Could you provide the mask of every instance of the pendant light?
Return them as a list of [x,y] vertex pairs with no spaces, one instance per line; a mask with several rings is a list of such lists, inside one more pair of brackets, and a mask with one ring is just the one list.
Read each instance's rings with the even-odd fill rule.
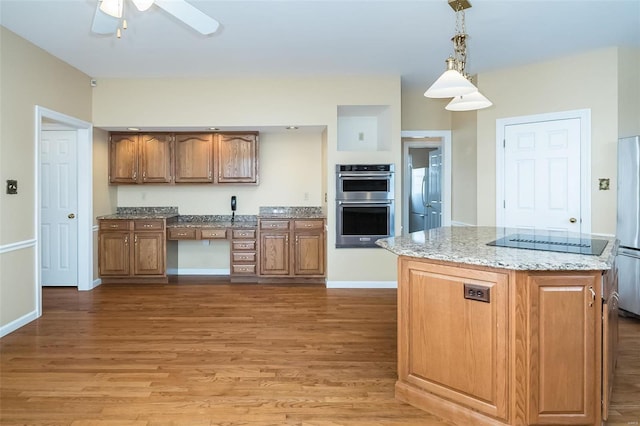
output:
[[490,101],[477,90],[469,94],[454,97],[445,108],[446,110],[453,111],[468,111],[481,109],[486,108],[494,104]]
[[493,104],[478,91],[477,87],[471,83],[470,77],[465,71],[467,53],[466,40],[469,36],[466,34],[465,15],[464,9],[472,7],[468,0],[448,0],[448,4],[456,12],[456,30],[455,35],[451,38],[454,46],[454,55],[449,57],[446,61],[447,67],[446,71],[430,86],[424,94],[425,97],[434,98],[445,98],[450,97],[454,99],[447,105],[446,109],[452,111],[469,111],[488,107]]
[[122,18],[123,14],[123,6],[124,0],[101,0],[99,8],[101,11],[113,17],[118,18]]

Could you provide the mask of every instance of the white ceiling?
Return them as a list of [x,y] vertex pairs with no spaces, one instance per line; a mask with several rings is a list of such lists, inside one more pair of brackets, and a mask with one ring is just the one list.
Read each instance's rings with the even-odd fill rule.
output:
[[[138,12],[127,0],[129,28],[121,38],[93,35],[90,30],[97,0],[0,0],[0,24],[94,78],[164,77],[285,76],[359,75],[366,74],[402,75],[403,85],[417,85],[426,88],[445,69],[444,61],[452,50],[451,38],[455,28],[455,15],[446,0],[394,1],[362,0],[215,1],[211,0],[187,0],[193,5],[220,22],[222,28],[212,36],[201,36],[155,6],[145,12]],[[467,32],[470,36],[467,71],[473,74],[506,67],[531,63],[608,46],[640,46],[640,0],[470,0],[473,7],[466,11]]]

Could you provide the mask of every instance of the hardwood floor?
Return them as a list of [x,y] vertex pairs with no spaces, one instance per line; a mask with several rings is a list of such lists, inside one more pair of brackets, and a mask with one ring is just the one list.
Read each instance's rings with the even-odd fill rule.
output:
[[[453,425],[394,399],[394,385],[396,378],[396,290],[331,290],[320,286],[302,286],[203,284],[183,279],[179,284],[126,286],[105,284],[90,292],[79,292],[71,288],[44,288],[43,293],[43,317],[0,339],[0,425],[8,425],[271,425]],[[621,351],[609,425],[636,424],[640,418],[640,321],[621,319]]]

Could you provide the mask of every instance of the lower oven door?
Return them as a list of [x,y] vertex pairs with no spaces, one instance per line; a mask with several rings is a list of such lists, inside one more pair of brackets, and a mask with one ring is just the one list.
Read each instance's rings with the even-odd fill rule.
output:
[[394,219],[394,200],[378,201],[342,201],[338,200],[336,204],[337,213],[336,240],[336,248],[361,247],[377,247],[374,242],[381,238],[389,237],[394,235],[393,229]]

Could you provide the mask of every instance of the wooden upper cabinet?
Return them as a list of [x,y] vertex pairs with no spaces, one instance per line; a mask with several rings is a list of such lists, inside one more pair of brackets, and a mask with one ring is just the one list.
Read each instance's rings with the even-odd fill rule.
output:
[[258,183],[258,137],[257,133],[222,133],[217,135],[218,139],[217,144],[217,157],[218,177],[217,181],[220,183]]
[[139,163],[139,148],[138,144],[139,134],[113,134],[110,139],[109,148],[109,179],[110,183],[137,183],[139,175],[138,165]]
[[175,182],[180,183],[210,183],[214,181],[213,164],[213,134],[181,134],[179,133],[175,135]]
[[171,164],[171,135],[164,133],[153,133],[151,134],[145,134],[141,135],[139,140],[142,178],[142,183],[169,183],[172,179]]

